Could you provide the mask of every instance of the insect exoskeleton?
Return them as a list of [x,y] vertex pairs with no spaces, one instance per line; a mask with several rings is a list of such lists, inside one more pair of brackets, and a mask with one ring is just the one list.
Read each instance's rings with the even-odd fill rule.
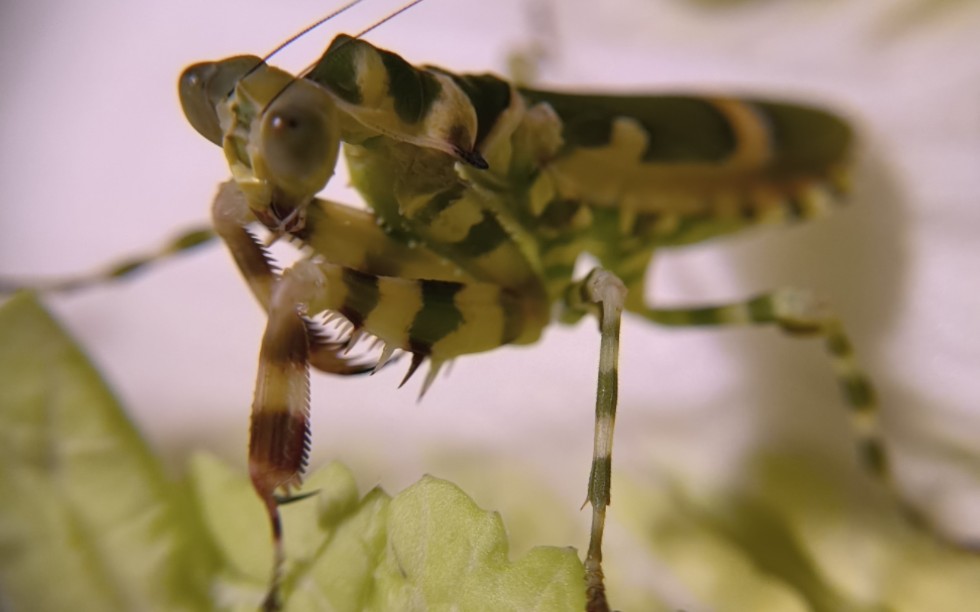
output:
[[[823,214],[847,194],[854,136],[848,122],[833,113],[807,105],[724,96],[575,94],[532,89],[491,74],[461,74],[431,66],[419,67],[356,36],[338,35],[310,69],[298,77],[268,65],[268,57],[243,56],[192,65],[180,75],[179,91],[184,113],[195,130],[223,150],[232,178],[220,186],[212,207],[212,223],[267,317],[252,405],[249,462],[251,480],[269,515],[276,552],[266,609],[277,609],[284,553],[279,505],[299,485],[309,452],[309,369],[344,376],[377,370],[399,351],[411,356],[406,380],[428,361],[423,394],[446,362],[464,355],[537,341],[548,324],[595,316],[600,331],[592,465],[586,493],[592,517],[585,584],[589,610],[607,610],[602,567],[602,542],[612,477],[612,439],[617,406],[620,321],[624,312],[665,326],[767,325],[796,336],[821,338],[851,414],[859,454],[867,470],[890,487],[891,473],[877,423],[876,396],[835,313],[810,292],[786,287],[727,303],[662,307],[650,303],[645,285],[651,258],[656,250],[695,243],[760,225],[808,220]],[[341,150],[367,210],[317,197],[334,174]],[[252,230],[259,225],[273,242],[282,239],[301,247],[302,258],[282,271]],[[364,337],[375,339],[379,354],[372,360],[347,351]],[[177,241],[166,252],[181,250],[212,235],[204,232]],[[583,255],[599,263],[587,274],[575,274]],[[321,317],[340,324],[342,332],[328,331]]]

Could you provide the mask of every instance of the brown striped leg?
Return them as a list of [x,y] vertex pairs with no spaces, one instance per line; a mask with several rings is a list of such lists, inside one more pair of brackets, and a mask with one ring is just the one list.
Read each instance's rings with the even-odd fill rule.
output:
[[587,603],[587,612],[605,612],[609,610],[603,580],[601,548],[607,507],[610,503],[612,446],[618,390],[618,365],[620,324],[626,296],[626,287],[616,275],[597,267],[582,282],[571,286],[567,294],[566,305],[573,311],[590,310],[598,314],[601,339],[597,391],[593,458],[586,502],[592,505],[592,522],[589,547],[585,562]]
[[270,590],[264,605],[265,610],[278,610],[280,605],[278,592],[284,558],[281,523],[276,492],[300,486],[309,450],[309,337],[306,323],[302,316],[307,298],[316,291],[318,272],[315,265],[304,260],[285,273],[273,286],[270,299],[268,322],[262,342],[250,423],[249,470],[254,489],[265,504],[271,523],[275,554]]
[[[309,446],[308,406],[309,402],[309,365],[327,366],[320,369],[349,374],[357,368],[338,354],[343,348],[323,340],[305,317],[305,306],[311,298],[315,298],[322,283],[320,271],[309,261],[301,261],[281,275],[277,273],[266,251],[245,227],[252,220],[240,191],[231,181],[221,186],[212,208],[215,230],[224,241],[252,292],[269,315],[262,342],[250,424],[249,469],[253,486],[266,508],[271,525],[275,554],[270,590],[262,609],[275,610],[280,608],[279,585],[284,557],[281,523],[276,492],[281,489],[287,490],[300,484]],[[317,360],[315,352],[318,348],[325,357]]]
[[240,272],[264,310],[269,310],[272,287],[278,276],[268,253],[246,227],[255,220],[249,210],[244,195],[232,180],[220,185],[212,207],[212,219],[215,230],[231,253]]
[[708,326],[762,324],[774,324],[788,334],[796,336],[816,336],[822,339],[849,410],[860,461],[865,469],[899,499],[882,439],[875,391],[871,382],[856,360],[851,343],[839,321],[828,306],[808,291],[790,288],[785,288],[751,298],[742,303],[671,309],[648,308],[637,311],[658,324],[673,326]]
[[[221,185],[212,207],[212,216],[215,230],[225,243],[242,275],[264,310],[269,311],[272,288],[279,276],[273,261],[265,248],[246,227],[254,221],[243,195],[234,181],[227,181]],[[309,343],[309,362],[312,367],[324,372],[344,375],[366,373],[374,370],[375,364],[348,358],[345,354],[346,344],[334,340],[314,323],[305,320]]]

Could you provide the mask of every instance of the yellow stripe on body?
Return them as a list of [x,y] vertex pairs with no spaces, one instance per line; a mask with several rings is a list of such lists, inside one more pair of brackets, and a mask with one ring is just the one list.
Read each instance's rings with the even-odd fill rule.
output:
[[773,152],[770,130],[765,120],[753,104],[730,98],[711,98],[706,101],[714,105],[729,121],[730,126],[735,134],[736,146],[735,152],[721,165],[724,172],[750,170],[766,166],[772,160]]
[[380,277],[378,281],[379,297],[377,305],[366,318],[364,325],[367,330],[391,346],[407,350],[409,349],[409,331],[416,315],[422,307],[422,297],[419,283],[411,280],[385,277]]
[[486,278],[490,279],[504,286],[516,289],[526,287],[528,283],[534,280],[535,276],[523,255],[512,242],[504,242],[489,252],[474,259],[475,269],[486,274]]
[[638,121],[624,115],[613,120],[609,143],[604,146],[575,149],[546,167],[558,193],[565,198],[583,200],[599,206],[627,206],[636,213],[659,212],[693,213],[704,210],[706,197],[718,191],[730,191],[739,186],[745,187],[752,183],[752,176],[770,162],[773,153],[768,128],[764,119],[751,104],[736,100],[719,98],[708,100],[729,122],[735,135],[736,147],[732,154],[722,162],[652,164],[642,160],[651,136]]
[[425,228],[426,237],[440,242],[455,243],[464,240],[472,227],[483,221],[484,213],[482,209],[469,198],[461,197],[447,206],[436,215]]
[[327,200],[316,200],[308,211],[307,227],[295,234],[297,239],[328,261],[364,272],[384,276],[449,280],[466,280],[470,277],[457,265],[421,245],[410,245],[393,239],[378,225],[376,217],[368,212]]
[[408,70],[419,77],[424,73],[437,83],[437,94],[428,108],[419,109],[422,114],[409,123],[397,113],[395,96],[408,95],[403,91],[392,91],[391,72],[380,55],[385,52],[390,59],[393,55],[373,47],[364,41],[350,42],[357,47],[355,70],[356,84],[361,99],[354,105],[342,99],[337,100],[338,107],[366,126],[396,140],[441,151],[456,158],[460,150],[472,152],[477,130],[476,113],[465,93],[445,74],[424,68],[405,68],[396,75],[395,87],[407,85],[397,80],[406,76]]
[[563,154],[546,166],[534,186],[534,193],[585,202],[593,206],[618,208],[621,212],[620,232],[629,234],[637,214],[711,215],[719,219],[735,219],[747,207],[754,210],[753,223],[779,223],[791,218],[810,218],[820,215],[835,198],[832,191],[847,191],[845,160],[833,167],[815,167],[811,170],[798,170],[793,175],[774,175],[772,169],[778,162],[772,132],[766,114],[756,104],[735,99],[709,98],[704,101],[711,104],[732,128],[735,147],[727,157],[719,161],[652,163],[643,159],[652,137],[637,119],[621,115],[612,120],[608,143],[600,146],[575,148]]
[[500,346],[511,339],[504,339],[505,316],[520,316],[519,311],[505,314],[501,299],[501,290],[498,286],[487,284],[471,284],[462,288],[454,297],[454,304],[462,316],[462,323],[452,332],[432,345],[432,358],[436,361],[448,359],[464,354],[486,351]]
[[309,314],[327,311],[339,311],[347,299],[349,290],[343,279],[344,267],[335,264],[320,262],[315,264],[322,275],[322,285],[311,290],[307,304]]

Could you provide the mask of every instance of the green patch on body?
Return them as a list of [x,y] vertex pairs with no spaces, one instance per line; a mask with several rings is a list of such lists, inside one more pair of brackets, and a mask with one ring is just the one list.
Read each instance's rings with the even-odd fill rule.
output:
[[416,68],[397,55],[387,51],[376,49],[388,74],[388,81],[389,91],[394,103],[394,107],[397,115],[405,124],[415,124],[420,122],[425,118],[441,91],[441,86],[434,76],[428,72]]
[[567,147],[595,148],[609,144],[615,120],[623,117],[636,120],[649,136],[647,147],[642,156],[642,161],[649,163],[721,162],[733,153],[737,145],[734,131],[722,113],[706,100],[692,97],[670,96],[612,96],[569,94],[531,90],[521,90],[522,95],[534,103],[546,102],[552,106],[562,120],[564,127],[563,134]]
[[335,37],[331,44],[314,67],[305,77],[327,88],[343,100],[351,104],[357,104],[361,103],[362,95],[358,84],[357,65],[358,48],[355,39],[347,35],[342,34]]

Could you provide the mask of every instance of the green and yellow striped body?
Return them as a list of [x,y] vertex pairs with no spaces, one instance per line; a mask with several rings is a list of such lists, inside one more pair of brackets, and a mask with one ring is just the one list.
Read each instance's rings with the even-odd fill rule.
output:
[[[599,319],[601,339],[593,465],[587,497],[593,508],[592,536],[586,562],[589,610],[607,610],[601,571],[601,541],[610,488],[612,435],[616,408],[619,320],[624,309],[664,325],[773,324],[792,334],[822,336],[841,383],[869,469],[886,481],[889,473],[874,421],[874,390],[854,361],[849,342],[835,317],[807,294],[790,289],[757,296],[740,303],[667,310],[649,306],[644,299],[644,275],[655,249],[688,244],[760,224],[808,219],[821,213],[845,193],[852,134],[844,121],[824,111],[790,104],[719,97],[573,95],[521,89],[493,75],[456,75],[438,68],[413,66],[398,56],[342,34],[302,80],[246,56],[188,67],[179,84],[185,112],[196,129],[224,150],[234,177],[220,189],[212,210],[215,227],[269,318],[261,350],[252,419],[250,466],[253,483],[270,514],[280,568],[283,557],[276,491],[298,485],[308,450],[308,369],[346,375],[381,367],[397,349],[412,354],[409,376],[426,360],[432,364],[423,392],[445,361],[505,345],[534,343],[552,320],[572,321],[590,312]],[[368,205],[367,211],[315,198],[332,174],[342,145],[354,184]],[[280,274],[247,227],[254,222],[304,248],[309,256]],[[357,361],[346,352],[364,334],[379,339],[382,349],[376,364]],[[330,337],[309,317],[343,318],[348,334]],[[577,261],[588,252],[602,265],[580,280],[574,277]],[[276,609],[277,572],[265,607]]]
[[[502,338],[502,343],[537,339],[533,329],[547,323],[546,305],[526,306],[526,301],[558,302],[571,282],[574,265],[584,251],[592,254],[629,285],[641,282],[653,249],[699,241],[761,223],[806,219],[821,213],[845,191],[851,131],[843,121],[823,111],[794,105],[727,98],[571,95],[519,89],[492,75],[455,75],[436,68],[415,68],[396,55],[342,35],[337,38],[308,77],[336,95],[341,112],[355,119],[343,137],[353,181],[392,239],[430,250],[456,266],[465,276],[458,280],[494,283],[521,296],[510,305],[525,311],[502,313],[503,318],[528,317],[520,335]],[[459,152],[476,151],[489,167],[470,164]],[[460,326],[445,333],[465,333],[465,323],[480,324],[476,318],[463,316]],[[477,352],[488,347],[453,343],[464,352]],[[642,304],[642,292],[634,292],[632,305]]]

